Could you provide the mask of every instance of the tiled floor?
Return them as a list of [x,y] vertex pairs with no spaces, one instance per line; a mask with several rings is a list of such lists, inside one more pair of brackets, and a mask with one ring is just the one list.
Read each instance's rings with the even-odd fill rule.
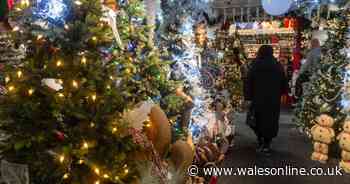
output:
[[[335,159],[333,159],[327,164],[320,164],[309,159],[312,149],[310,140],[302,134],[299,133],[291,121],[292,117],[291,112],[284,112],[281,116],[280,130],[279,135],[273,142],[273,152],[272,156],[268,157],[256,153],[255,148],[255,137],[253,133],[244,123],[245,116],[242,114],[237,116],[237,135],[235,139],[235,146],[229,152],[222,166],[223,167],[234,167],[232,168],[242,167],[246,168],[255,166],[263,168],[284,167],[288,165],[292,167],[302,168],[301,167],[308,169],[314,167],[321,167],[327,170],[327,168],[335,168],[339,162]],[[345,175],[343,176],[221,176],[219,179],[219,184],[298,184],[350,184],[350,175]]]

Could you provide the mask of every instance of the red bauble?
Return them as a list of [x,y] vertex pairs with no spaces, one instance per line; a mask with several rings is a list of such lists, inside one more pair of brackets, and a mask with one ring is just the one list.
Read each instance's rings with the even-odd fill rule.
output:
[[64,141],[66,136],[65,135],[64,133],[59,131],[55,131],[56,138],[60,141]]

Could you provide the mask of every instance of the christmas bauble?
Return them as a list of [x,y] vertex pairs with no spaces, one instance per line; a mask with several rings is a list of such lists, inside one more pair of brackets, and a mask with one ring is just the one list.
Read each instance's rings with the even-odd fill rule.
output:
[[64,133],[59,131],[55,131],[55,135],[57,140],[62,141],[66,140],[65,139],[65,134]]

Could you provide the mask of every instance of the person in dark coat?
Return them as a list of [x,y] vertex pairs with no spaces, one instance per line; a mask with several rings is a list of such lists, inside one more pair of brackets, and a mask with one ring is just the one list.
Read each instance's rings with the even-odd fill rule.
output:
[[283,68],[280,63],[277,62],[273,55],[273,48],[268,45],[263,45],[259,50],[256,58],[253,62],[248,73],[247,84],[247,88],[245,98],[252,106],[256,120],[256,126],[255,130],[258,140],[258,150],[268,154],[270,153],[270,144],[273,138],[277,136],[279,127],[279,123],[281,100],[281,95],[289,88]]

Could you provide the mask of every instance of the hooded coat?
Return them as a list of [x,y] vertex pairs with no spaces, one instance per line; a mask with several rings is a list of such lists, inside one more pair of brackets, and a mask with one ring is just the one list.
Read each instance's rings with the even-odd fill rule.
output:
[[257,58],[252,64],[248,73],[246,87],[247,87],[245,96],[246,100],[252,101],[253,108],[255,112],[256,120],[257,127],[255,131],[258,135],[257,136],[269,139],[276,137],[278,133],[281,102],[281,95],[288,89],[288,85],[287,81],[282,65],[273,57],[269,57],[265,58]]

